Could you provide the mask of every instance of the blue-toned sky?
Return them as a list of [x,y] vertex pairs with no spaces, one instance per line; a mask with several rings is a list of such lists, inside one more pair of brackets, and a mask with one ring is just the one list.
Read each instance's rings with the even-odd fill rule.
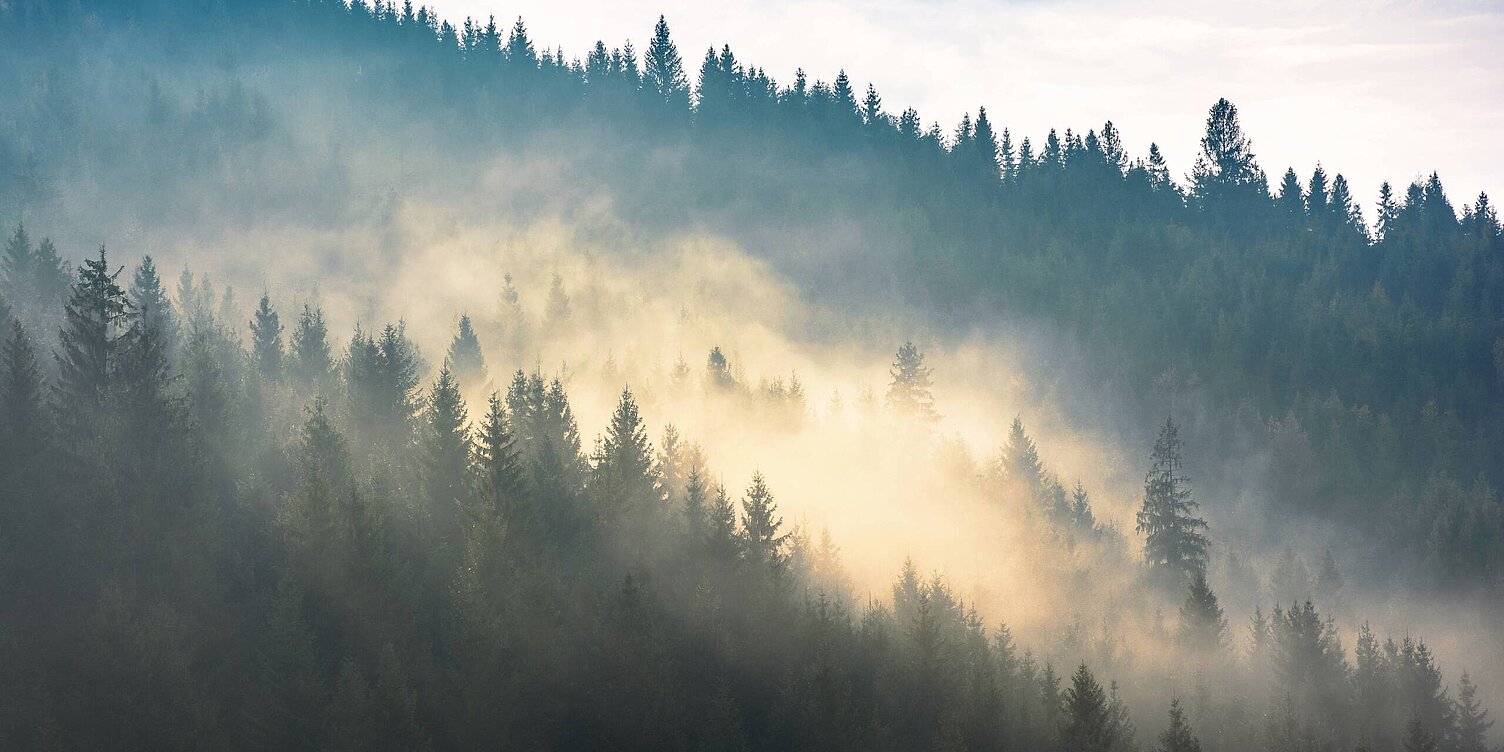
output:
[[1038,140],[1050,127],[1087,129],[1112,118],[1136,154],[1157,140],[1178,175],[1189,171],[1207,108],[1220,95],[1234,100],[1271,181],[1292,164],[1305,180],[1317,162],[1349,177],[1369,219],[1380,180],[1403,183],[1437,169],[1458,208],[1482,190],[1504,195],[1504,2],[1336,2],[1154,0],[1140,4],[1107,0],[994,0],[751,2],[516,0],[434,0],[446,18],[496,15],[499,24],[523,16],[535,41],[580,57],[599,37],[614,45],[630,37],[641,51],[660,12],[665,14],[692,74],[707,46],[729,42],[739,58],[761,66],[783,83],[802,65],[811,77],[830,80],[842,66],[860,87],[873,81],[892,112],[914,105],[927,123],[937,119],[948,133],[963,112],[985,104],[994,121]]

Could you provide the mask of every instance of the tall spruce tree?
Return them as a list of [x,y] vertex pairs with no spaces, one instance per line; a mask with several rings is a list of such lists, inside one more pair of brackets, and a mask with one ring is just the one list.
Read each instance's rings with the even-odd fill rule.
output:
[[1169,726],[1159,737],[1155,752],[1201,752],[1201,747],[1199,741],[1192,732],[1178,698],[1171,700],[1169,712]]
[[777,505],[763,475],[756,471],[742,500],[742,551],[745,559],[754,571],[759,571],[776,578],[785,571],[787,560],[784,548],[790,534],[781,532],[782,518],[777,513]]
[[1183,458],[1177,425],[1168,417],[1153,448],[1151,469],[1145,477],[1145,495],[1137,518],[1136,531],[1144,535],[1144,559],[1151,569],[1167,583],[1173,582],[1177,587],[1198,575],[1204,575],[1207,559],[1206,522],[1194,515],[1198,505],[1192,498],[1187,479],[1182,473]]
[[65,322],[59,334],[60,351],[55,354],[58,365],[57,399],[63,415],[67,434],[62,438],[68,445],[78,448],[89,447],[91,441],[98,438],[105,427],[105,415],[119,367],[119,355],[128,310],[125,294],[116,281],[121,270],[109,272],[105,247],[101,246],[97,258],[86,260],[80,268],[65,310]]
[[301,386],[316,393],[327,388],[333,369],[332,352],[328,339],[328,333],[321,308],[305,303],[291,339],[292,373]]
[[128,288],[128,298],[139,324],[152,331],[161,341],[169,359],[175,358],[179,347],[180,329],[173,304],[167,294],[150,255],[144,257],[141,263],[134,272]]
[[425,430],[421,449],[423,476],[429,514],[434,522],[439,539],[446,545],[457,545],[461,531],[459,513],[470,505],[469,492],[471,488],[473,444],[468,427],[468,415],[450,366],[446,361],[433,385],[426,404]]
[[494,392],[490,396],[486,414],[477,433],[475,450],[480,500],[490,513],[504,520],[514,521],[522,497],[526,491],[524,484],[525,477],[516,443],[511,419],[507,416],[504,404],[499,395]]
[[1210,651],[1219,649],[1225,644],[1227,624],[1216,596],[1208,584],[1204,573],[1198,572],[1191,576],[1185,599],[1180,608],[1179,636],[1182,643],[1193,650]]
[[633,395],[629,389],[624,389],[595,455],[591,481],[592,490],[599,508],[606,519],[635,526],[660,509],[662,494],[659,486],[653,451]]
[[1060,733],[1059,749],[1077,752],[1112,752],[1117,740],[1106,693],[1083,662],[1072,676],[1071,685],[1065,690],[1063,698],[1063,726]]
[[923,356],[912,342],[905,342],[898,350],[890,370],[891,379],[886,398],[888,407],[903,417],[925,424],[932,423],[938,419],[931,390],[931,380],[932,370],[924,365]]
[[664,16],[660,15],[643,62],[645,80],[659,101],[673,110],[688,109],[689,86],[681,58],[670,36],[670,31]]
[[262,379],[269,383],[276,383],[280,381],[284,372],[284,349],[282,337],[283,327],[276,312],[270,304],[269,295],[264,293],[260,298],[254,317],[249,323],[252,334],[252,356]]
[[462,384],[477,385],[485,382],[485,365],[479,340],[468,315],[462,315],[459,321],[458,328],[448,350],[448,357],[457,378]]
[[1455,701],[1455,725],[1448,745],[1451,752],[1488,752],[1488,729],[1493,725],[1493,721],[1486,718],[1488,714],[1477,697],[1478,686],[1473,683],[1468,672],[1464,671],[1458,683],[1457,697]]

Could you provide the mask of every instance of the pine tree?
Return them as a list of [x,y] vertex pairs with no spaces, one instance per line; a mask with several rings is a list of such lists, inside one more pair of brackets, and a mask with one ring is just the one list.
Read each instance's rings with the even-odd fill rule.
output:
[[1169,712],[1170,726],[1160,735],[1156,752],[1201,752],[1200,742],[1193,734],[1186,720],[1179,699],[1172,699]]
[[706,550],[711,559],[725,566],[735,562],[739,554],[740,543],[736,528],[736,512],[735,507],[723,484],[717,484],[715,497],[710,505],[707,515],[707,532],[705,538]]
[[33,251],[29,234],[22,223],[18,223],[13,233],[7,241],[0,259],[0,288],[8,298],[23,306],[29,304],[35,296],[35,292],[32,288],[34,281],[34,264]]
[[59,371],[57,390],[58,403],[62,406],[68,433],[64,440],[75,446],[88,446],[91,438],[99,436],[103,426],[104,414],[118,369],[120,342],[127,319],[127,305],[124,292],[116,282],[120,271],[108,272],[105,248],[101,246],[98,258],[86,260],[80,269],[65,310],[65,323],[59,334],[61,352],[56,354]]
[[1376,222],[1377,239],[1381,241],[1386,238],[1400,212],[1400,208],[1395,198],[1392,186],[1388,181],[1384,181],[1380,188],[1380,197],[1378,203]]
[[1493,724],[1477,697],[1477,685],[1473,683],[1468,673],[1464,671],[1459,681],[1457,697],[1455,701],[1455,728],[1448,747],[1452,752],[1488,752],[1487,740],[1488,730]]
[[1402,748],[1404,752],[1438,752],[1439,746],[1434,735],[1426,729],[1419,720],[1411,720],[1407,725],[1402,741]]
[[271,307],[268,295],[264,293],[259,300],[258,307],[250,324],[252,335],[252,355],[261,376],[267,383],[276,383],[280,381],[284,368],[284,351],[282,337],[283,327],[275,310]]
[[689,86],[680,56],[670,37],[670,32],[664,16],[660,15],[655,28],[653,37],[644,59],[644,77],[659,101],[676,111],[688,107]]
[[[25,489],[34,490],[32,483],[23,482],[23,477],[38,479],[43,476],[52,443],[51,428],[46,411],[45,385],[37,361],[34,347],[21,322],[17,320],[11,322],[0,356],[0,485],[17,490],[16,501],[25,497]],[[8,510],[0,510],[6,520],[13,520]]]
[[889,121],[882,109],[882,101],[873,85],[870,81],[862,105],[863,119],[869,127],[875,128],[881,125],[888,125]]
[[518,17],[510,32],[503,52],[505,61],[514,68],[525,70],[535,70],[539,64],[538,57],[530,40],[522,18]]
[[176,375],[172,372],[161,323],[139,310],[128,310],[129,329],[120,337],[114,388],[118,415],[125,454],[131,461],[126,469],[142,486],[163,480],[183,469],[179,456],[183,449],[178,443],[185,420],[181,402],[171,388]]
[[1304,228],[1304,220],[1306,212],[1304,194],[1304,190],[1293,168],[1287,168],[1281,182],[1278,194],[1277,203],[1287,227],[1292,230]]
[[1000,180],[998,157],[999,145],[985,107],[979,107],[971,140],[971,144],[976,167],[976,174],[985,181],[984,185],[992,185]]
[[697,465],[692,465],[689,470],[681,503],[681,515],[687,539],[696,547],[703,546],[706,542],[710,528],[708,488],[700,469]]
[[556,337],[567,333],[572,315],[570,299],[564,287],[562,278],[559,274],[555,273],[552,278],[545,309],[544,326],[551,335]]
[[733,389],[736,385],[735,377],[731,374],[729,363],[719,346],[713,346],[707,358],[705,382],[707,390],[714,390],[725,391]]
[[1201,140],[1201,151],[1194,165],[1192,175],[1192,193],[1203,207],[1224,209],[1243,201],[1250,195],[1262,195],[1264,188],[1264,177],[1255,159],[1250,142],[1241,129],[1236,106],[1224,98],[1213,105],[1207,118],[1205,135]]
[[1083,662],[1072,676],[1071,685],[1064,691],[1063,704],[1064,721],[1059,744],[1061,749],[1076,752],[1111,752],[1118,740],[1115,736],[1106,693]]
[[489,399],[487,412],[478,432],[475,449],[480,497],[490,513],[502,519],[515,518],[522,497],[525,492],[524,474],[518,449],[515,444],[512,422],[507,415],[502,401],[497,393],[493,392]]
[[1002,451],[1001,462],[1005,481],[1013,492],[1025,494],[1028,501],[1035,502],[1042,496],[1045,478],[1045,473],[1034,442],[1027,434],[1020,417],[1016,417],[1010,425],[1009,434]]
[[423,476],[429,511],[438,529],[440,540],[449,545],[457,545],[459,530],[458,512],[469,505],[468,495],[473,443],[468,428],[468,415],[450,366],[446,361],[427,399],[426,429],[422,446]]
[[742,547],[744,558],[755,571],[762,571],[776,578],[782,574],[787,563],[784,546],[789,534],[780,532],[782,518],[777,515],[777,508],[773,495],[761,473],[755,472],[742,501]]
[[169,360],[175,358],[179,344],[180,330],[174,308],[156,271],[153,259],[149,255],[144,257],[134,273],[128,289],[128,299],[140,324],[153,332],[162,342]]
[[1220,649],[1225,642],[1227,625],[1223,612],[1215,595],[1208,584],[1204,573],[1198,572],[1192,575],[1186,598],[1180,608],[1180,638],[1182,643],[1194,650],[1209,651]]
[[1168,417],[1156,443],[1152,456],[1153,464],[1145,480],[1145,496],[1137,518],[1136,530],[1145,536],[1144,552],[1146,561],[1154,572],[1168,581],[1182,583],[1198,574],[1204,575],[1207,557],[1207,538],[1202,532],[1208,525],[1194,514],[1198,506],[1191,496],[1187,479],[1182,474],[1182,456],[1178,428]]
[[629,389],[623,389],[604,436],[595,454],[591,485],[597,502],[608,520],[636,525],[659,508],[662,498],[658,483],[653,451],[635,401]]
[[904,417],[923,423],[931,423],[938,420],[931,391],[931,378],[932,370],[924,365],[923,356],[912,342],[905,342],[897,352],[895,361],[889,370],[891,379],[886,398],[888,407]]
[[291,369],[299,384],[312,393],[319,393],[328,387],[333,367],[331,350],[327,337],[327,329],[321,308],[305,304],[299,318],[298,324],[291,339],[292,355]]
[[458,328],[449,348],[448,358],[460,383],[474,385],[485,382],[485,365],[479,341],[468,315],[462,315],[459,321]]

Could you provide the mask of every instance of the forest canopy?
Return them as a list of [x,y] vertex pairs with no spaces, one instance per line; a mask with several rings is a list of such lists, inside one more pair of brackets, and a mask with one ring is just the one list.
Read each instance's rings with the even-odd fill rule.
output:
[[[1232,101],[1210,102],[1198,159],[1178,176],[1157,149],[1130,156],[1114,123],[1024,136],[984,107],[947,129],[848,77],[776,81],[729,46],[682,52],[663,16],[642,44],[600,42],[579,57],[532,40],[524,21],[449,20],[413,4],[280,0],[199,5],[77,2],[0,3],[0,485],[0,745],[9,748],[451,748],[1265,750],[1486,750],[1504,659],[1499,650],[1504,549],[1504,236],[1488,195],[1454,202],[1435,173],[1410,185],[1351,186],[1339,172],[1266,171]],[[871,533],[906,529],[930,545],[896,550]],[[1008,418],[986,400],[1009,393]]]

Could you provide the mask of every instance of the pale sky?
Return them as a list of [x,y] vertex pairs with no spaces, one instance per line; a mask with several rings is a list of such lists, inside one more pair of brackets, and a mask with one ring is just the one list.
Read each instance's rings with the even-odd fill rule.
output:
[[522,15],[536,45],[563,46],[568,58],[582,57],[598,38],[615,47],[628,38],[642,51],[658,14],[664,13],[693,80],[706,47],[729,42],[739,59],[762,67],[783,85],[802,66],[811,79],[831,80],[843,66],[859,89],[874,82],[890,113],[913,105],[926,124],[937,119],[948,134],[963,113],[985,105],[995,125],[1039,142],[1050,127],[1086,130],[1113,119],[1135,157],[1157,140],[1177,177],[1189,172],[1208,107],[1221,95],[1236,103],[1260,161],[1273,183],[1291,165],[1305,182],[1319,159],[1329,173],[1345,173],[1371,222],[1379,184],[1385,178],[1399,186],[1436,169],[1459,210],[1483,189],[1504,201],[1504,0],[1334,2],[1157,0],[1135,3],[1112,0],[836,0],[698,3],[681,0],[582,2],[575,0],[433,0],[446,18],[495,15],[502,26]]

